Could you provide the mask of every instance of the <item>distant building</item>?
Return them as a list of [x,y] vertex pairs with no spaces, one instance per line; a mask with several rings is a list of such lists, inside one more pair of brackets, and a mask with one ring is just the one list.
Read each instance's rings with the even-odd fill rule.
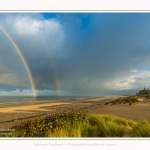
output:
[[137,95],[150,95],[150,90],[146,90],[144,86],[144,89],[139,91],[140,92],[135,94]]

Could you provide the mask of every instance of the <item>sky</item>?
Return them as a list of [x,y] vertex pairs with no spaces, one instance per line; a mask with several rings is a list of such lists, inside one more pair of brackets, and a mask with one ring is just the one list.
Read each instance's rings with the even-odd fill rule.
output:
[[[111,12],[107,13],[99,12],[95,13],[91,12],[74,13],[68,12],[64,13],[44,12],[31,12],[27,13],[23,12],[13,13],[6,13],[0,12],[0,38],[0,95],[33,95],[33,89],[36,90],[36,95],[55,96],[74,96],[78,95],[85,96],[125,95],[133,95],[144,88],[150,89],[150,13],[117,13]],[[28,70],[27,69],[21,57],[8,36],[9,35],[21,52],[28,66]],[[35,89],[32,86],[28,72],[30,72],[34,83]],[[8,35],[3,31],[4,28]]]

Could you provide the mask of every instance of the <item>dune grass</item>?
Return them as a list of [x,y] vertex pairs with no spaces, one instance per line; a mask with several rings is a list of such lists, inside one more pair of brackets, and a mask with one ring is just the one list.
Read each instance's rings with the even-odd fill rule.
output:
[[120,118],[116,116],[108,115],[92,114],[90,115],[86,112],[80,109],[78,110],[74,110],[73,109],[60,113],[58,113],[33,120],[22,122],[20,124],[13,127],[12,128],[14,131],[10,134],[6,134],[4,135],[0,134],[1,137],[61,137],[72,137],[70,138],[77,137],[129,137],[150,137],[150,124],[149,122],[145,120],[145,121],[136,122],[132,120],[128,120],[123,118]]
[[108,104],[112,105],[121,104],[121,103],[124,104],[134,105],[138,103],[140,101],[137,99],[141,98],[141,96],[137,96],[133,95],[133,96],[126,97],[117,99],[118,100],[109,101],[111,102],[106,102],[105,105],[109,105]]
[[[97,137],[97,136],[100,137],[119,137],[123,136],[124,132],[125,131],[123,126],[121,126],[116,122],[115,122],[113,117],[109,116],[92,115],[91,115],[89,118],[89,128],[88,126],[89,130],[88,135],[90,137],[94,137],[92,136]],[[93,134],[94,133],[96,134]]]
[[140,122],[133,128],[132,136],[135,137],[150,137],[150,123],[148,121],[144,120]]

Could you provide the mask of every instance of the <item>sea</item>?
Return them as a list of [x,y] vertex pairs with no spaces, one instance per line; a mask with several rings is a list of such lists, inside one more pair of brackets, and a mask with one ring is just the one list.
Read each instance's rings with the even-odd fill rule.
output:
[[39,96],[35,97],[29,96],[0,96],[0,103],[4,103],[17,102],[25,102],[34,101],[38,101],[53,100],[67,101],[70,100],[68,101],[82,100],[87,99],[96,98],[98,97],[83,96]]

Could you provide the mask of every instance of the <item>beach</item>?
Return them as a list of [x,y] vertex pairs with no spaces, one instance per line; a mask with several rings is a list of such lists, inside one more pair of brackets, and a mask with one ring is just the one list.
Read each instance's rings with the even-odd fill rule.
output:
[[82,109],[86,111],[90,114],[108,114],[113,115],[124,118],[129,119],[136,120],[134,121],[146,120],[150,121],[150,100],[145,98],[140,98],[137,103],[129,104],[131,103],[122,103],[119,101],[115,103],[113,102],[115,101],[120,99],[120,100],[128,96],[108,96],[110,97],[106,97],[100,98],[102,97],[84,99],[71,101],[67,100],[62,101],[58,100],[52,100],[38,101],[22,102],[4,103],[0,103],[0,127],[10,127],[20,122],[25,120],[37,118],[37,117],[49,115],[58,112],[62,112],[69,109]]

